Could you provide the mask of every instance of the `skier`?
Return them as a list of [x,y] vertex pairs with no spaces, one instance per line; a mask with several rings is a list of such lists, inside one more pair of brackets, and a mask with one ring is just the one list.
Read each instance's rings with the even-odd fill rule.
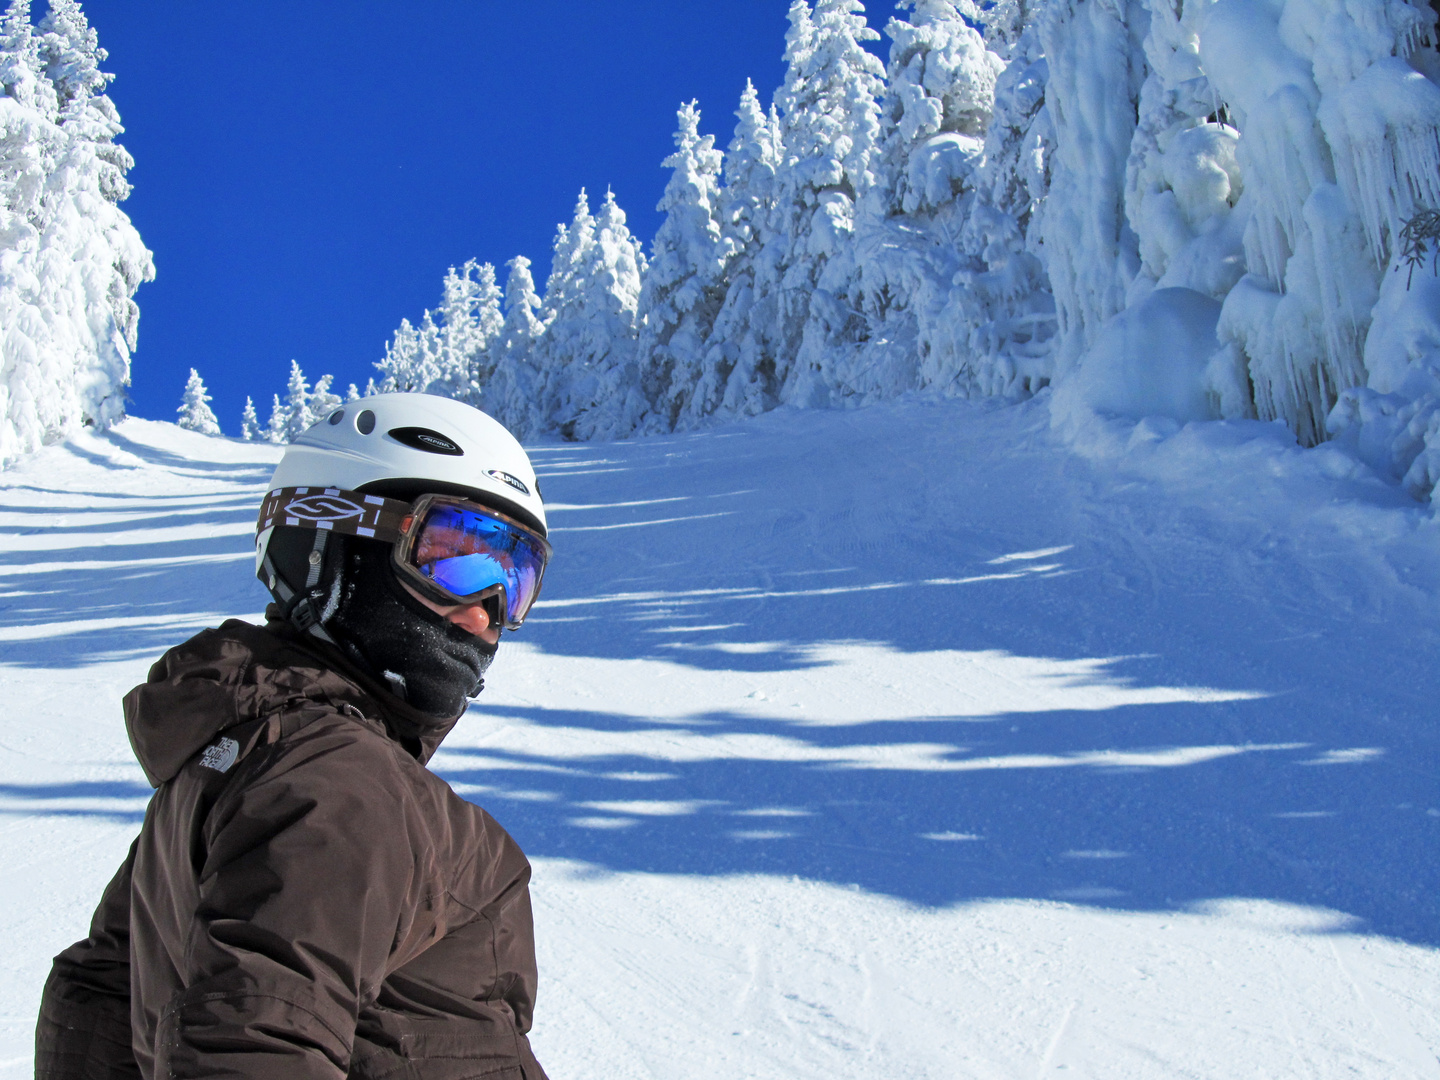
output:
[[346,404],[296,439],[278,464],[257,525],[257,574],[274,597],[263,628],[233,619],[167,652],[123,702],[132,745],[155,792],[129,856],[104,893],[87,938],[58,955],[44,990],[37,1032],[36,1078],[154,1077],[545,1079],[527,1041],[537,985],[527,859],[487,812],[462,800],[424,765],[482,685],[503,628],[518,629],[537,596],[550,551],[541,496],[527,455],[500,423],[461,402],[415,394],[392,394]]

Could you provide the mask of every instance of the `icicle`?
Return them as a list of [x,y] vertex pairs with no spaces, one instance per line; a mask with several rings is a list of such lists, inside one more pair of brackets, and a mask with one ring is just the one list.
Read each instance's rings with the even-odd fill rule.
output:
[[1320,122],[1333,149],[1341,187],[1362,219],[1376,264],[1385,266],[1405,221],[1420,208],[1440,208],[1440,89],[1396,56],[1379,59],[1351,83],[1325,96],[1319,111]]

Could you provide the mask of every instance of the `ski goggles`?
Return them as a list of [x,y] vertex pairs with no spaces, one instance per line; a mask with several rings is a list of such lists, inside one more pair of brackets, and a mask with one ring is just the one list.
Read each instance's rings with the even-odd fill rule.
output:
[[441,495],[425,495],[412,503],[333,488],[283,488],[270,492],[262,505],[257,530],[283,525],[333,531],[392,543],[392,561],[402,580],[430,599],[444,606],[499,600],[492,610],[509,630],[518,629],[538,596],[552,547],[542,535],[509,516],[469,500]]

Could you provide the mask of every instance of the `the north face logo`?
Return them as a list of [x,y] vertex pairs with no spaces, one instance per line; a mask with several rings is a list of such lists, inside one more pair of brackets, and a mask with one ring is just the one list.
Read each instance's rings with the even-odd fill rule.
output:
[[207,748],[201,755],[199,765],[223,773],[227,772],[235,763],[238,757],[239,749],[239,743],[232,738],[224,737]]

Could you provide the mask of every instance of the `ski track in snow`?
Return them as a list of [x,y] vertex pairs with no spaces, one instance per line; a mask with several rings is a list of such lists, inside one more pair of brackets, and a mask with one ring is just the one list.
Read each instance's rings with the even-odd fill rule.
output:
[[[1440,529],[1401,495],[1322,451],[1296,452],[1267,425],[1203,425],[1150,441],[1141,427],[1126,456],[1081,458],[1056,443],[1043,399],[1024,406],[899,404],[851,412],[782,412],[709,432],[604,445],[541,444],[533,453],[552,504],[557,556],[531,624],[505,641],[482,698],[433,763],[466,796],[488,806],[532,855],[542,982],[533,1042],[551,1075],[614,1078],[1440,1077],[1440,798],[1436,725]],[[34,1011],[50,956],[78,936],[143,816],[149,790],[127,747],[118,700],[165,648],[227,616],[257,618],[264,602],[247,550],[256,506],[278,451],[133,420],[41,452],[0,476],[0,819],[4,944],[0,951],[0,1077],[29,1076]]]

